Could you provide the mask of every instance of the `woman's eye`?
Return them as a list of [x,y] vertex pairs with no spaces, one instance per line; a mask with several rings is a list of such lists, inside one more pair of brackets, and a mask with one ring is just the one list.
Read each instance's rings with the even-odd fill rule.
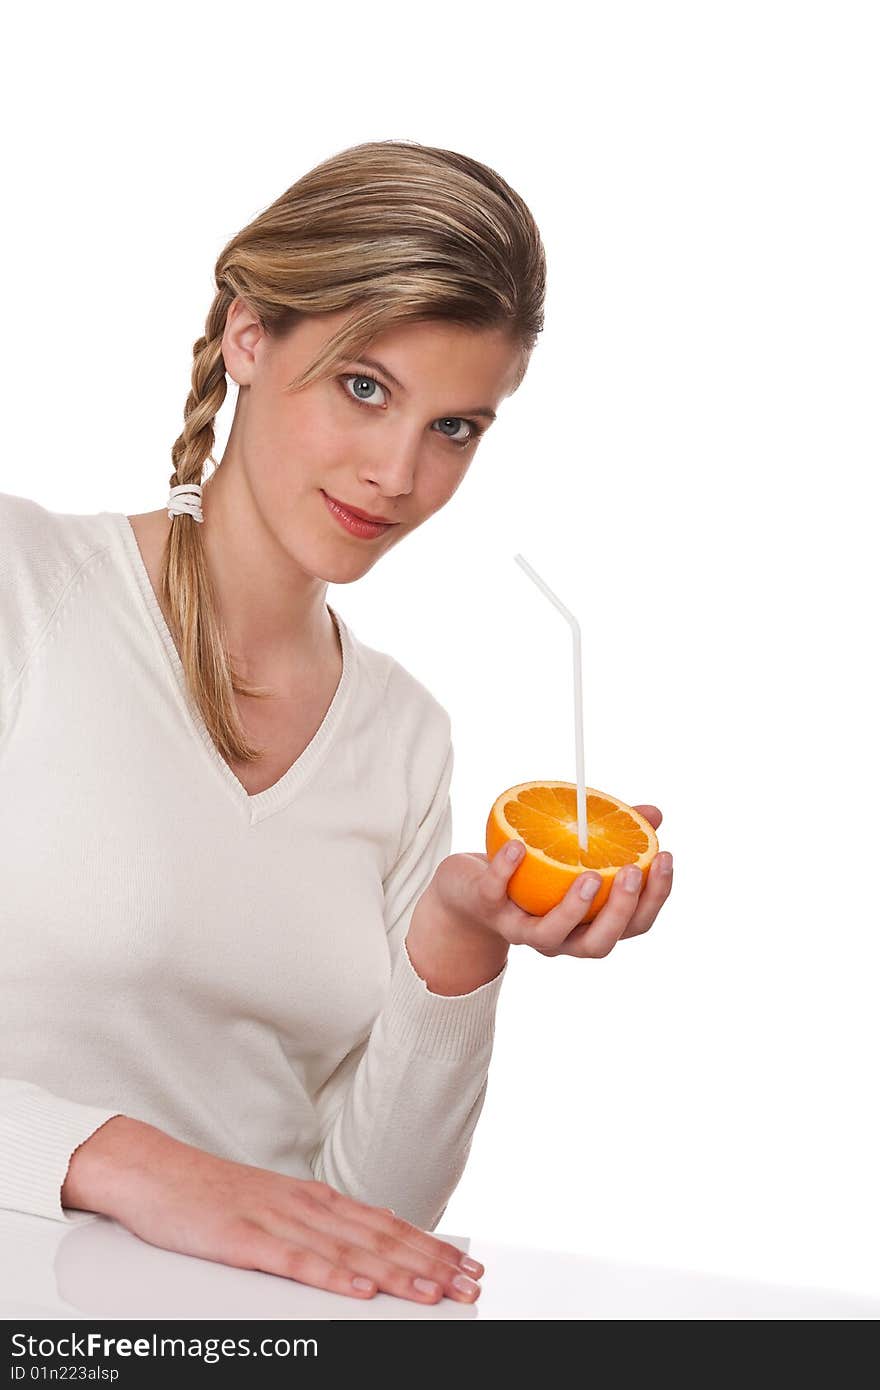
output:
[[[452,442],[464,446],[476,440],[479,436],[480,431],[469,421],[456,417],[444,417],[438,423],[442,426],[450,425],[454,427],[453,433],[444,435]],[[469,432],[463,439],[455,437],[463,427]]]
[[[364,386],[377,388],[380,392],[384,390],[379,383],[372,378],[361,374],[350,374],[342,378],[346,392],[351,395],[348,391],[348,382],[356,383],[358,388]],[[371,394],[363,395],[358,389],[353,398],[358,400],[366,404],[371,404],[374,398]]]

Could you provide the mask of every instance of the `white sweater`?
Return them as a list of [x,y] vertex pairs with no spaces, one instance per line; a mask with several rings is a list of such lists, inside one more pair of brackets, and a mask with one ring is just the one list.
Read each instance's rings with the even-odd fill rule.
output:
[[60,1193],[73,1151],[113,1115],[126,1114],[218,1156],[305,1179],[317,1178],[366,1203],[389,1207],[425,1230],[435,1229],[462,1174],[486,1093],[498,998],[505,971],[468,995],[436,996],[415,971],[403,943],[414,907],[450,847],[452,750],[449,714],[416,678],[389,655],[362,644],[328,603],[342,641],[343,673],[325,721],[290,770],[269,789],[250,796],[220,755],[187,691],[182,665],[125,514],[57,514],[26,498],[0,495],[0,1206],[69,1223],[96,1218],[61,1207]]

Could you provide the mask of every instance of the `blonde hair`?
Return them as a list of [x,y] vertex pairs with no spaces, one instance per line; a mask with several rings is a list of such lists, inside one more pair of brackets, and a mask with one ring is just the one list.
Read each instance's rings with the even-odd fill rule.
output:
[[[207,316],[204,335],[193,344],[192,387],[184,408],[184,429],[173,445],[170,487],[202,481],[203,467],[215,443],[214,422],[227,393],[226,372],[221,347],[229,306],[240,296],[269,335],[283,337],[304,315],[358,310],[291,387],[299,390],[363,351],[371,340],[397,323],[442,320],[467,327],[502,329],[521,347],[522,364],[513,389],[520,385],[543,322],[546,268],[539,231],[524,201],[494,170],[460,153],[401,140],[363,143],[337,153],[298,180],[225,245],[215,265],[216,295]],[[189,690],[220,753],[227,760],[254,761],[263,754],[247,742],[234,694],[267,698],[273,691],[245,685],[233,670],[202,547],[199,523],[185,513],[174,516],[160,569],[163,595]]]

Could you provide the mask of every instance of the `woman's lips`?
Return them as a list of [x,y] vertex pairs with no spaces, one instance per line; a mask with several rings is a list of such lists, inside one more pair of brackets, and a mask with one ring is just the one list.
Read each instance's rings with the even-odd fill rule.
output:
[[378,523],[370,522],[356,516],[327,494],[321,490],[329,512],[334,516],[338,523],[342,526],[351,534],[364,538],[374,538],[387,532],[394,523]]

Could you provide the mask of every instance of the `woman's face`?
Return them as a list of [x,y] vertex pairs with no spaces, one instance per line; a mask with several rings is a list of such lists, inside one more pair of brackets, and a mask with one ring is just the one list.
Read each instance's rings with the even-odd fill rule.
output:
[[[522,364],[520,348],[499,330],[467,329],[440,321],[399,326],[371,340],[366,357],[343,362],[330,377],[295,391],[289,387],[351,314],[351,310],[305,317],[284,339],[270,338],[239,298],[230,308],[222,345],[227,371],[242,386],[223,463],[239,469],[263,525],[305,570],[330,582],[349,582],[447,503],[461,482],[477,448],[479,433],[492,426],[489,416],[515,388]],[[396,523],[376,536],[363,538],[344,527],[327,504],[326,497]]]

